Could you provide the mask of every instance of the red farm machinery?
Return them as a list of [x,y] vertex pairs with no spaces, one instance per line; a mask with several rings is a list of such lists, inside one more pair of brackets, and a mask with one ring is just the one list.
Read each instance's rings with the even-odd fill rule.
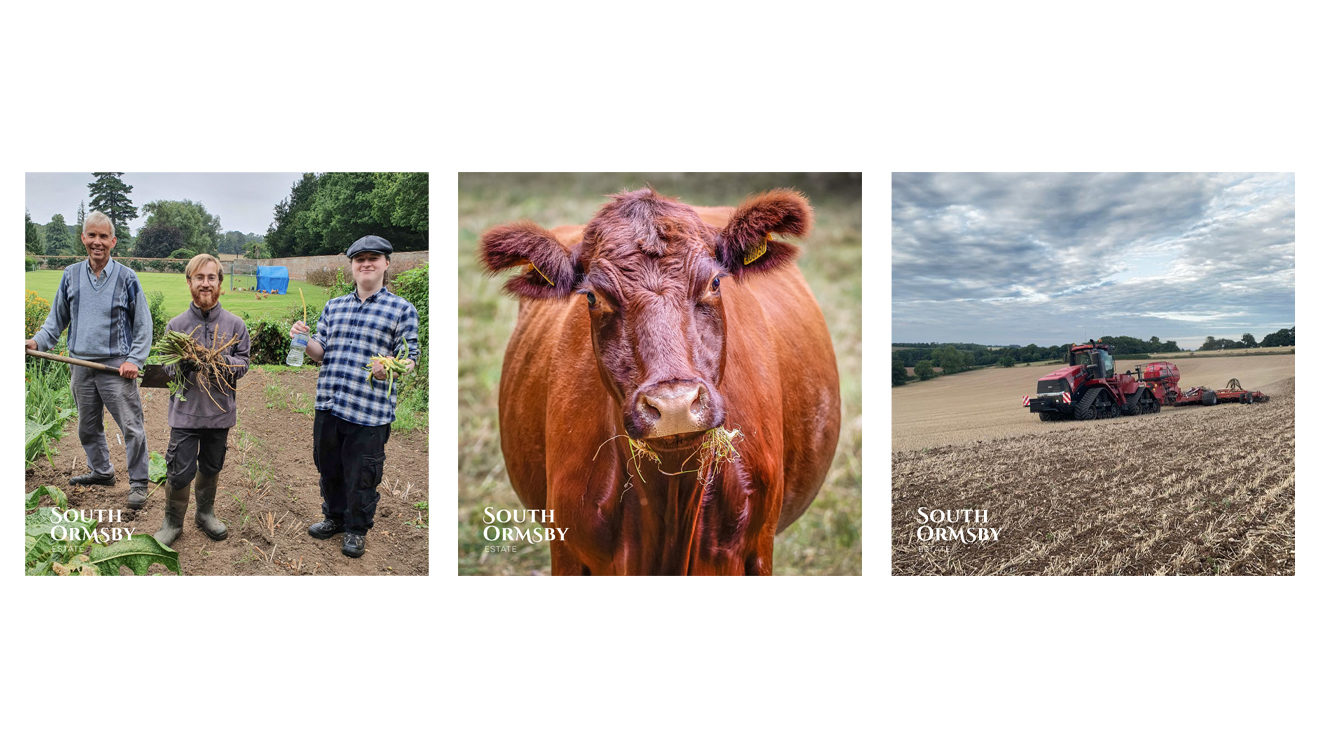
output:
[[1214,405],[1221,402],[1257,403],[1269,401],[1264,393],[1243,389],[1235,377],[1222,390],[1196,387],[1184,391],[1179,388],[1180,374],[1176,364],[1164,361],[1142,364],[1133,372],[1115,373],[1111,345],[1093,340],[1085,344],[1070,346],[1067,365],[1039,379],[1035,396],[1024,396],[1022,405],[1039,414],[1041,421],[1082,420],[1159,412],[1163,405]]

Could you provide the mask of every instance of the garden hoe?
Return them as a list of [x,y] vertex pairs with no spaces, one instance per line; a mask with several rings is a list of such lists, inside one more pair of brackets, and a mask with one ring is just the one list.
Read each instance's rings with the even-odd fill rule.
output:
[[[170,379],[163,366],[158,364],[147,364],[141,368],[138,379],[140,386],[152,388],[167,388]],[[118,374],[118,369],[104,364],[25,348],[27,355],[85,367],[100,371]]]

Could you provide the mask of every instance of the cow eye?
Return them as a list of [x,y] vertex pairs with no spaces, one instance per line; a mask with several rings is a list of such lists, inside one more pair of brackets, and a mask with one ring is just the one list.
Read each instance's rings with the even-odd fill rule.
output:
[[718,276],[712,280],[711,287],[712,291],[718,291],[720,286],[720,279]]
[[597,298],[593,292],[588,291],[586,294],[587,301],[590,308],[594,308],[597,304]]

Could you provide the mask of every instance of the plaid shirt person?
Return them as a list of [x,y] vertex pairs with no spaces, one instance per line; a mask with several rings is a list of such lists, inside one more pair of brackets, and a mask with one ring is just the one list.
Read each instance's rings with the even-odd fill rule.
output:
[[315,409],[327,411],[344,420],[361,426],[378,426],[394,422],[399,387],[390,388],[385,381],[369,379],[370,357],[396,355],[406,345],[408,359],[417,360],[420,354],[418,338],[419,322],[418,314],[413,304],[383,288],[361,302],[354,292],[330,300],[325,306],[312,339],[322,346],[325,352],[317,384]]

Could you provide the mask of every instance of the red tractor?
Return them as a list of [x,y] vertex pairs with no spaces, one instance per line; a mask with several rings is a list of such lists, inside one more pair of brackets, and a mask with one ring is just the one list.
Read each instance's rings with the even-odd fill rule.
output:
[[1038,414],[1043,422],[1069,419],[1084,420],[1159,412],[1163,393],[1157,393],[1154,386],[1129,372],[1115,374],[1111,345],[1092,340],[1085,344],[1070,346],[1067,365],[1054,371],[1038,380],[1036,395],[1023,397],[1023,406]]

